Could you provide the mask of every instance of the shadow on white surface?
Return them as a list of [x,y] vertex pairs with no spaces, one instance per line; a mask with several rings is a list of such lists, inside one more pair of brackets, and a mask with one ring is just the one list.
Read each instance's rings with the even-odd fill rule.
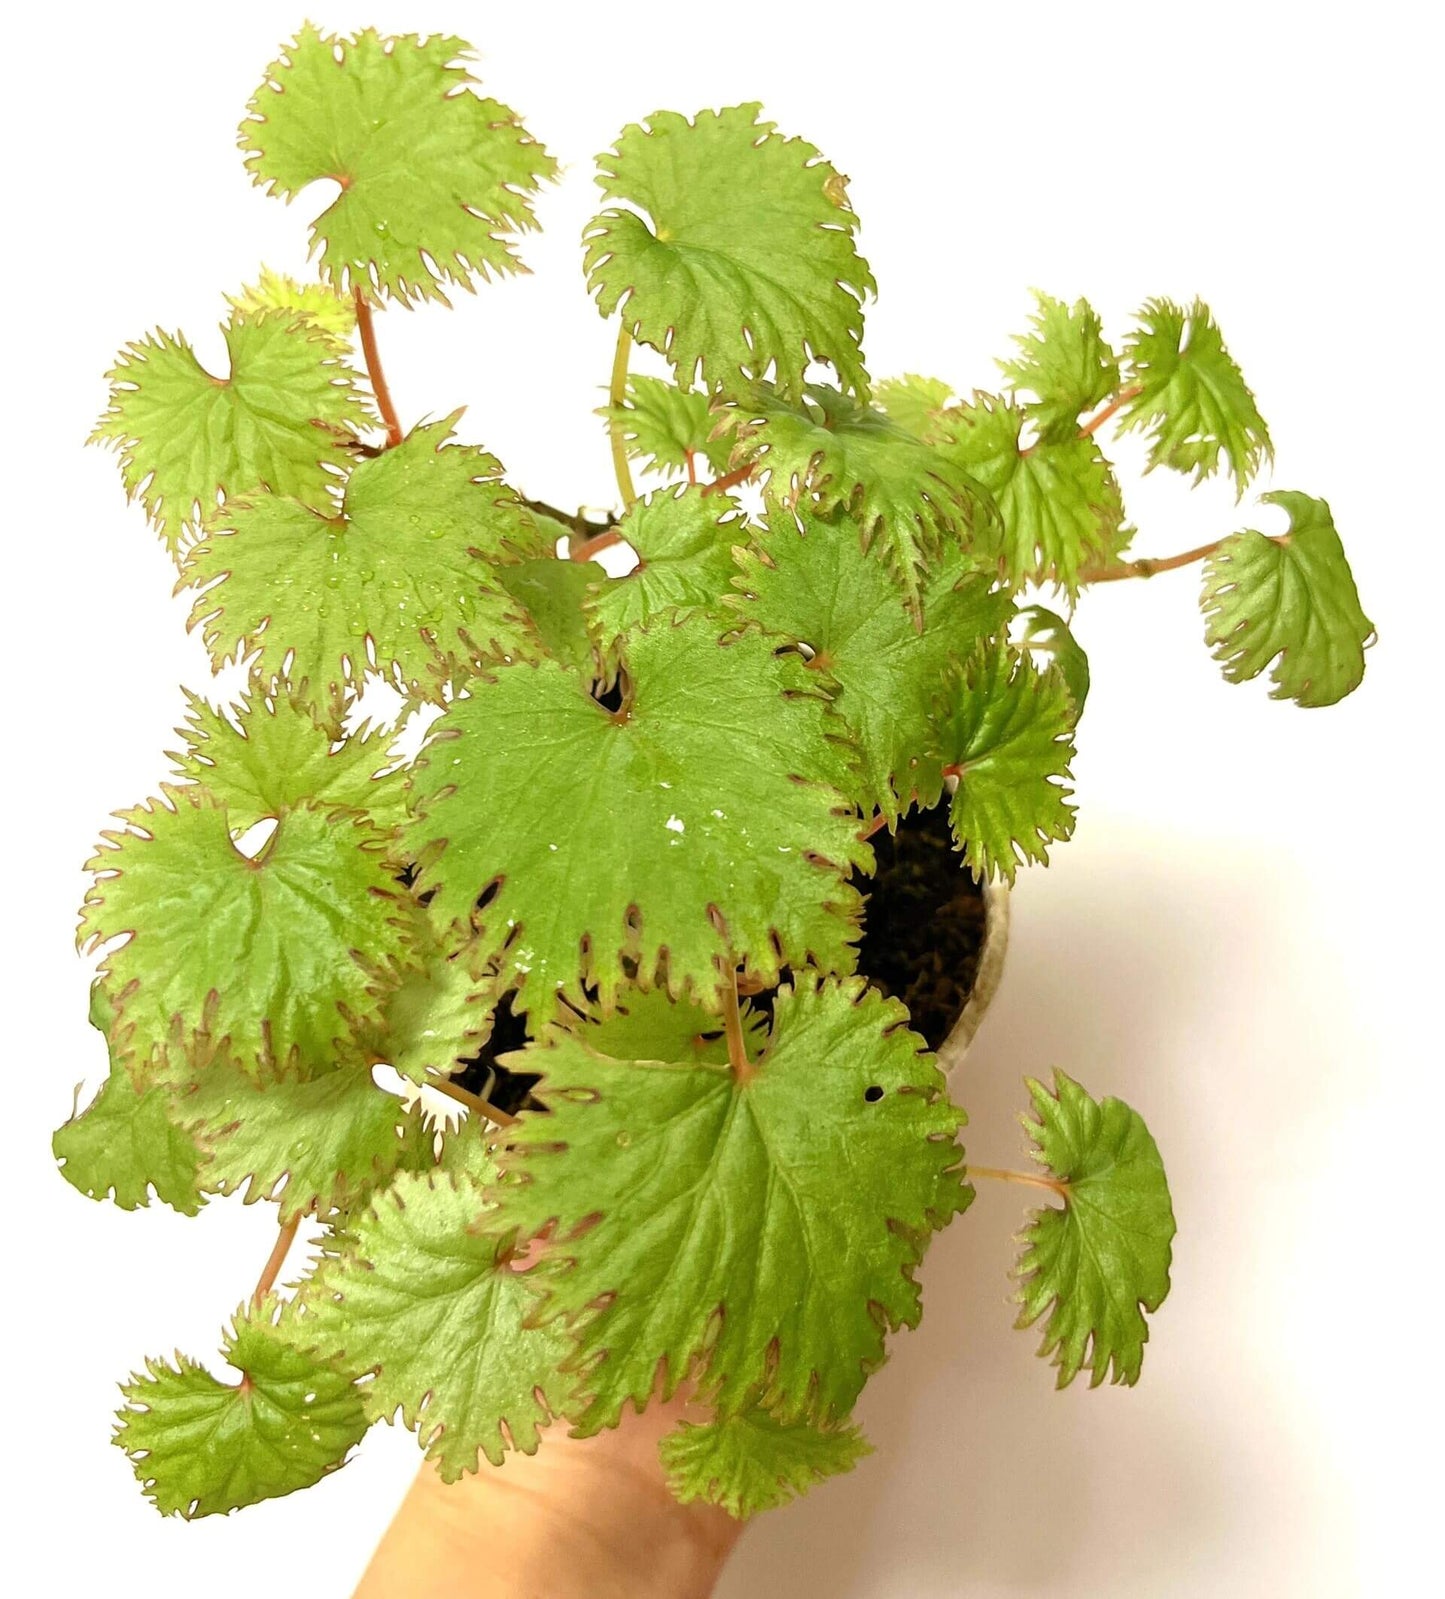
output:
[[[1233,1095],[1250,1078],[1264,1100],[1292,1092],[1302,1063],[1328,1101],[1331,1065],[1315,1048],[1303,1003],[1275,958],[1290,893],[1286,867],[1232,847],[1227,879],[1168,840],[1133,837],[1131,852],[1111,846],[1106,825],[1020,886],[1005,986],[952,1093],[970,1112],[969,1145],[981,1163],[1024,1163],[1015,1117],[1027,1100],[1019,1078],[1062,1066],[1097,1093],[1121,1096],[1145,1114],[1165,1153],[1180,1223],[1172,1297],[1157,1318],[1139,1387],[1054,1390],[1052,1369],[1035,1358],[1037,1331],[1015,1332],[1007,1275],[1027,1199],[994,1183],[933,1247],[924,1270],[925,1316],[921,1330],[894,1340],[890,1363],[869,1387],[858,1413],[877,1452],[854,1473],[748,1529],[718,1599],[779,1594],[854,1599],[932,1599],[936,1596],[1287,1593],[1318,1595],[1353,1593],[1352,1518],[1331,1506],[1333,1474],[1297,1413],[1326,1396],[1286,1397],[1297,1375],[1257,1282],[1269,1282],[1271,1243],[1256,1219],[1279,1202],[1278,1172],[1292,1160],[1287,1136],[1268,1114],[1240,1123]],[[1273,1225],[1291,1227],[1290,1204]]]

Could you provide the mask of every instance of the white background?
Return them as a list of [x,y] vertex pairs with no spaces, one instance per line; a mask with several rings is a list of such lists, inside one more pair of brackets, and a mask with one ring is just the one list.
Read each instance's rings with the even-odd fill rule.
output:
[[[1337,710],[1303,712],[1222,681],[1202,646],[1192,570],[1088,595],[1077,620],[1096,684],[1081,734],[1078,837],[1018,890],[1015,945],[1002,995],[959,1087],[980,1162],[1016,1161],[1022,1075],[1060,1066],[1144,1112],[1169,1162],[1180,1225],[1173,1294],[1156,1322],[1140,1388],[1057,1393],[1007,1303],[1018,1194],[990,1188],[928,1260],[923,1330],[902,1340],[861,1407],[878,1452],[855,1474],[749,1530],[722,1594],[860,1599],[1387,1594],[1423,1572],[1437,1458],[1434,1183],[1440,882],[1436,859],[1440,432],[1439,119],[1430,112],[1441,43],[1431,9],[1398,5],[898,5],[851,16],[837,6],[372,4],[318,17],[323,25],[454,30],[482,48],[482,77],[567,164],[525,254],[536,271],[445,310],[386,313],[378,329],[404,420],[468,403],[467,436],[499,453],[521,486],[563,505],[611,500],[608,450],[595,418],[614,338],[583,293],[577,237],[596,205],[589,162],[630,118],[756,98],[845,170],[883,296],[868,320],[869,365],[986,386],[1035,285],[1092,298],[1116,333],[1146,295],[1207,296],[1275,431],[1278,483],[1330,500],[1380,636],[1362,692]],[[47,1142],[77,1083],[103,1071],[101,1042],[84,1024],[87,972],[69,949],[84,860],[107,812],[153,793],[187,685],[207,680],[160,544],[122,501],[111,459],[83,448],[113,350],[153,325],[182,328],[215,361],[222,300],[259,262],[300,270],[311,196],[289,209],[251,189],[233,147],[235,123],[276,44],[301,21],[300,3],[27,8],[9,53],[3,392],[5,411],[8,1026],[6,1470],[13,1472],[4,1560],[28,1591],[238,1597],[265,1585],[343,1599],[414,1466],[412,1439],[381,1427],[346,1470],[310,1493],[190,1527],[155,1516],[106,1439],[116,1380],[151,1351],[212,1352],[218,1325],[251,1286],[272,1239],[263,1209],[217,1203],[198,1220],[90,1205],[52,1171]],[[1166,554],[1244,524],[1227,491],[1160,473],[1129,491],[1142,553]]]

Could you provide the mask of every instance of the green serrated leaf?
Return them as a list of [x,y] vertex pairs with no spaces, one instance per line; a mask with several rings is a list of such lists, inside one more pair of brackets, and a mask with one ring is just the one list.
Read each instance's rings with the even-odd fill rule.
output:
[[809,647],[812,670],[838,686],[834,703],[859,746],[866,802],[893,823],[915,799],[924,808],[938,802],[944,779],[933,727],[938,687],[947,667],[1006,626],[1013,609],[1008,596],[992,592],[989,577],[972,570],[959,547],[947,548],[921,585],[922,625],[918,630],[899,604],[897,587],[880,563],[866,555],[856,525],[838,516],[825,521],[802,509],[792,516],[772,516],[768,535],[745,553],[737,586],[745,597],[738,608],[770,633]]
[[711,437],[719,419],[706,393],[653,377],[630,375],[622,404],[603,408],[601,414],[621,431],[628,453],[641,461],[645,469],[664,475],[689,474],[690,461],[703,460],[716,475],[725,472],[731,448],[730,440]]
[[88,1023],[106,1038],[108,1046],[117,1018],[117,1012],[114,999],[103,980],[98,978],[91,983],[87,1013]]
[[386,293],[404,302],[432,299],[446,303],[445,286],[473,287],[473,276],[522,270],[510,237],[535,226],[530,198],[557,165],[508,107],[478,93],[463,60],[472,52],[462,40],[444,35],[385,37],[370,29],[350,38],[325,35],[307,23],[267,73],[240,128],[240,142],[255,183],[290,201],[316,179],[336,180],[342,192],[310,227],[324,276],[343,292]]
[[566,560],[568,551],[588,534],[602,531],[606,524],[589,522],[579,512],[577,517],[569,518],[563,513],[549,508],[539,501],[527,500],[524,503],[541,533],[547,554],[536,559],[558,558]]
[[977,878],[999,877],[1012,883],[1019,864],[1046,862],[1048,843],[1065,840],[1073,833],[1074,811],[1068,800],[1075,704],[1062,673],[1052,666],[1041,674],[1029,660],[1005,646],[988,648],[952,674],[944,698],[939,738],[945,759],[959,779],[950,805],[953,832],[967,864]]
[[1124,513],[1118,482],[1093,437],[1076,436],[1057,442],[1022,443],[1025,414],[1011,402],[979,394],[974,403],[949,412],[947,434],[938,453],[975,478],[992,496],[1003,526],[998,548],[1000,569],[1015,584],[1050,582],[1075,596],[1083,568],[1113,560],[1128,540],[1122,533]]
[[1333,705],[1358,687],[1364,674],[1364,652],[1375,630],[1361,608],[1354,579],[1326,502],[1298,492],[1278,491],[1262,495],[1263,502],[1282,506],[1290,517],[1290,531],[1279,540],[1248,530],[1225,539],[1205,564],[1202,599],[1206,622],[1206,640],[1231,683],[1252,679],[1272,664],[1273,698],[1288,698],[1305,707]]
[[387,1001],[384,1025],[373,1047],[377,1056],[410,1080],[423,1084],[438,1074],[449,1075],[463,1059],[476,1054],[491,1035],[496,989],[494,981],[475,974],[463,953],[449,957],[435,953],[424,967],[406,977]]
[[226,1194],[244,1191],[245,1202],[275,1201],[282,1225],[308,1212],[323,1216],[330,1210],[350,1207],[406,1164],[415,1165],[429,1147],[430,1137],[419,1115],[408,1115],[399,1100],[376,1085],[367,1066],[352,1064],[307,1080],[282,1079],[259,1086],[234,1070],[214,1066],[202,1073],[194,1090],[179,1099],[175,1108],[202,1152],[201,1175],[207,1191]]
[[200,589],[191,616],[218,666],[234,651],[256,651],[255,671],[266,681],[289,677],[297,697],[337,712],[347,689],[359,689],[369,669],[378,670],[406,694],[442,702],[446,685],[484,660],[537,651],[538,641],[525,614],[496,578],[491,566],[550,554],[540,530],[517,496],[501,480],[501,465],[483,450],[450,442],[456,418],[417,427],[397,446],[356,465],[346,479],[339,507],[325,514],[295,500],[267,494],[230,502],[185,558],[182,584]]
[[604,582],[607,574],[597,562],[551,557],[541,557],[495,568],[495,578],[526,611],[548,655],[587,678],[597,670],[597,653],[588,624],[586,605],[594,586]]
[[294,690],[253,697],[233,709],[234,721],[193,694],[187,694],[188,714],[178,732],[186,741],[185,750],[171,755],[175,778],[202,785],[227,809],[230,828],[241,833],[263,818],[279,818],[303,802],[360,812],[383,833],[394,830],[406,812],[404,777],[399,769],[377,776],[395,763],[386,738],[366,728],[343,740],[317,722]]
[[[610,1015],[594,1011],[574,1021],[564,1014],[559,1023],[576,1033],[589,1049],[616,1059],[725,1065],[729,1056],[721,1018],[686,1000],[673,1001],[664,989],[643,990],[635,987],[622,990]],[[744,1002],[739,1008],[747,1057],[755,1059],[767,1043],[768,1018]],[[502,1058],[521,1065],[526,1053]]]
[[866,392],[867,378],[861,362],[862,301],[876,284],[854,245],[855,218],[847,203],[845,181],[808,142],[778,134],[773,123],[759,120],[760,106],[748,104],[686,117],[666,111],[624,129],[613,151],[601,157],[599,183],[606,197],[637,209],[607,208],[585,231],[587,283],[605,317],[620,309],[632,337],[664,353],[685,386],[700,368],[705,389],[733,393],[769,372],[785,397],[799,394],[810,360],[829,361],[847,390]]
[[1025,1231],[1018,1269],[1021,1285],[1019,1327],[1028,1327],[1047,1314],[1040,1352],[1058,1366],[1058,1385],[1063,1388],[1087,1365],[1094,1387],[1106,1378],[1132,1385],[1138,1380],[1148,1330],[1143,1311],[1156,1311],[1168,1292],[1172,1240],[1176,1231],[1167,1183],[1157,1146],[1138,1114],[1116,1098],[1097,1101],[1063,1073],[1056,1070],[1053,1091],[1032,1080],[1028,1084],[1038,1122],[1024,1121],[1037,1146],[1037,1157],[1066,1189],[1065,1207],[1038,1211]]
[[126,1211],[150,1204],[152,1190],[158,1200],[189,1216],[198,1213],[202,1204],[198,1179],[199,1152],[192,1138],[177,1122],[169,1092],[161,1086],[139,1091],[122,1065],[114,1067],[87,1108],[71,1117],[54,1135],[51,1146],[63,1176],[76,1189],[94,1200],[109,1199]]
[[744,450],[768,475],[767,494],[791,509],[808,508],[823,517],[840,508],[857,524],[866,549],[878,549],[898,580],[910,610],[917,616],[922,606],[921,586],[924,573],[950,545],[978,540],[990,551],[994,542],[993,507],[977,482],[955,458],[925,444],[876,409],[853,401],[838,391],[810,383],[801,402],[788,406],[763,388],[738,416],[748,418],[742,428]]
[[1090,687],[1090,670],[1087,655],[1062,617],[1040,604],[1020,608],[1016,618],[1021,625],[1013,636],[1017,646],[1034,656],[1045,655],[1063,676],[1073,702],[1075,726],[1082,714]]
[[874,387],[872,403],[896,425],[923,442],[934,443],[940,435],[939,418],[954,396],[952,386],[943,380],[905,373],[902,377],[885,380]]
[[608,1009],[633,960],[639,982],[712,999],[721,962],[742,963],[765,982],[775,981],[782,962],[850,969],[861,901],[846,879],[850,867],[872,862],[851,807],[828,780],[844,781],[843,734],[824,693],[797,660],[776,658],[774,642],[755,634],[723,642],[705,618],[677,625],[665,619],[629,636],[623,664],[630,695],[625,710],[612,714],[590,697],[585,683],[554,663],[522,663],[479,678],[435,726],[432,745],[413,771],[419,812],[405,839],[421,866],[418,891],[435,890],[431,913],[466,938],[482,891],[499,884],[482,914],[484,946],[498,954],[501,987],[518,984],[520,1005],[539,1023],[554,1015],[560,993],[585,1008],[584,980]]
[[[539,1429],[566,1408],[572,1386],[557,1371],[568,1347],[559,1330],[526,1325],[534,1300],[524,1274],[512,1269],[508,1240],[484,1229],[490,1208],[476,1182],[464,1177],[403,1172],[368,1212],[354,1219],[343,1251],[324,1261],[306,1292],[306,1323],[320,1350],[351,1370],[372,1372],[362,1390],[372,1418],[389,1420],[399,1411],[447,1482],[478,1468],[480,1455],[499,1465],[508,1447],[530,1454],[539,1446]],[[489,1163],[476,1156],[470,1164],[481,1181],[489,1174]]]
[[356,815],[301,805],[288,812],[255,860],[235,848],[227,809],[203,788],[163,788],[164,798],[120,815],[127,830],[109,833],[88,868],[97,875],[83,907],[81,937],[91,948],[129,933],[128,941],[108,951],[100,969],[120,1011],[112,1039],[117,1055],[135,1069],[157,1064],[175,1048],[186,1058],[218,1053],[260,1076],[327,1069],[338,1054],[355,1050],[355,1030],[378,1018],[385,996],[415,959],[417,919],[386,863],[385,840]]
[[827,1478],[848,1472],[872,1450],[857,1427],[820,1428],[805,1422],[782,1422],[762,1411],[751,1410],[704,1424],[685,1421],[660,1441],[659,1451],[671,1490],[682,1504],[698,1500],[720,1505],[733,1517],[742,1519],[786,1503]]
[[1034,291],[1037,309],[1031,319],[1033,332],[1014,337],[1020,353],[1016,359],[997,363],[1013,386],[1035,397],[1024,409],[1043,442],[1063,442],[1076,436],[1081,414],[1094,409],[1112,396],[1120,386],[1119,359],[1103,337],[1101,319],[1085,299],[1078,299],[1072,306],[1039,291]]
[[575,1034],[554,1033],[546,1047],[527,1052],[549,1113],[527,1112],[508,1131],[496,1227],[533,1238],[555,1222],[554,1242],[528,1277],[548,1294],[539,1317],[563,1317],[576,1336],[575,1367],[588,1403],[577,1424],[585,1432],[615,1424],[629,1399],[640,1406],[652,1395],[661,1364],[663,1398],[699,1365],[702,1397],[727,1409],[757,1402],[829,1425],[848,1414],[868,1374],[883,1361],[885,1331],[916,1323],[921,1306],[913,1274],[930,1233],[964,1207],[972,1194],[959,1182],[956,1136],[964,1118],[944,1097],[944,1080],[918,1038],[906,1030],[907,1011],[857,980],[805,977],[776,993],[770,1044],[743,1081],[723,1066],[684,1061],[619,1060],[600,1054]]
[[656,491],[635,503],[617,525],[620,535],[637,552],[639,563],[632,573],[595,590],[587,608],[599,636],[610,650],[625,634],[646,626],[666,610],[718,612],[737,570],[733,546],[746,542],[746,528],[733,503],[723,495],[709,497],[698,487]]
[[179,554],[186,531],[197,529],[222,498],[267,489],[317,508],[327,505],[334,472],[349,462],[348,441],[371,424],[354,378],[327,339],[284,312],[255,316],[234,316],[223,328],[229,359],[229,373],[218,377],[204,370],[185,338],[159,330],[124,348],[109,374],[110,400],[90,439],[117,448],[127,497],[138,498],[174,556]]
[[284,312],[304,322],[325,336],[341,349],[347,348],[355,328],[356,314],[354,302],[327,283],[315,282],[303,283],[263,266],[255,283],[246,285],[238,296],[226,296],[227,302],[240,316],[251,316],[273,311]]
[[177,1353],[174,1364],[158,1359],[147,1360],[146,1371],[121,1387],[126,1401],[119,1413],[115,1441],[128,1455],[143,1489],[160,1512],[190,1519],[231,1510],[308,1487],[342,1465],[368,1426],[358,1391],[349,1378],[304,1352],[294,1340],[295,1320],[268,1303],[259,1310],[239,1311],[225,1347],[226,1359],[244,1374],[239,1385],[224,1384],[198,1364]]
[[1122,412],[1121,426],[1126,430],[1147,430],[1150,444],[1149,469],[1162,464],[1193,477],[1195,484],[1219,470],[1221,459],[1233,476],[1238,497],[1273,455],[1268,429],[1236,363],[1228,353],[1207,305],[1197,299],[1187,308],[1163,298],[1148,301],[1139,314],[1139,327],[1126,338],[1125,356],[1130,383],[1139,390]]

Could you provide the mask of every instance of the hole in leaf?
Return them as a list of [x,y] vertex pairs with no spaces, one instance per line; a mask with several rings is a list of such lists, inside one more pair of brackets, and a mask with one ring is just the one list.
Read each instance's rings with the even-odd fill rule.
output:
[[868,1086],[864,1093],[864,1098],[867,1103],[876,1103],[884,1097],[884,1089],[878,1084]]
[[248,828],[233,836],[232,842],[238,853],[249,860],[255,861],[270,842],[278,827],[278,818],[267,817],[261,819]]
[[620,715],[626,700],[626,692],[622,675],[620,672],[614,681],[606,685],[595,681],[591,689],[591,696],[597,704],[612,715]]

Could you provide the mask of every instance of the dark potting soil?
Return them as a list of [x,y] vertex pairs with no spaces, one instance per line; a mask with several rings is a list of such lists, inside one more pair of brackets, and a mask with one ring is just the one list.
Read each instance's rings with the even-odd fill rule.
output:
[[963,864],[952,839],[946,804],[924,812],[910,812],[893,835],[881,831],[872,840],[879,866],[874,878],[855,877],[855,884],[867,898],[863,936],[859,946],[859,968],[882,992],[902,1000],[910,1012],[911,1026],[936,1051],[960,1015],[974,985],[985,928],[983,889]]
[[[882,831],[871,840],[878,860],[874,877],[855,876],[854,884],[866,898],[863,935],[859,945],[859,969],[883,993],[901,999],[909,1010],[912,1028],[936,1051],[958,1018],[972,990],[984,934],[985,910],[981,886],[963,866],[953,844],[946,805],[926,812],[910,812],[893,835]],[[510,994],[498,1004],[491,1037],[479,1053],[461,1064],[451,1081],[485,1097],[499,1109],[514,1114],[527,1106],[538,1075],[513,1071],[499,1064],[498,1057],[519,1049],[529,1040],[525,1021],[513,1014]],[[770,993],[752,997],[753,1007],[770,1011]]]
[[512,1008],[512,995],[508,992],[499,1002],[494,1013],[491,1035],[481,1051],[463,1062],[451,1075],[452,1082],[483,1097],[503,1112],[514,1115],[529,1107],[530,1092],[539,1079],[539,1074],[514,1071],[500,1064],[498,1057],[522,1049],[530,1038],[524,1018],[515,1015]]

